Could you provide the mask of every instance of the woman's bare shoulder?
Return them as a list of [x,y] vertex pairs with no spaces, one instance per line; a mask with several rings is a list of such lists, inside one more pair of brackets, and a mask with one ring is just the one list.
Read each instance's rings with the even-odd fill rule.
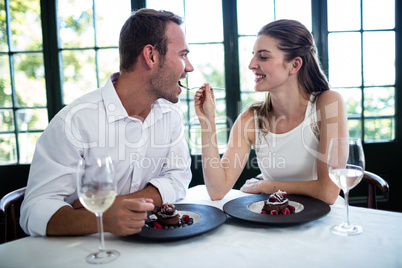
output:
[[328,105],[336,103],[343,105],[344,101],[342,96],[339,92],[332,90],[328,90],[323,92],[318,96],[317,103],[317,109],[319,109]]
[[239,115],[239,118],[244,119],[254,118],[254,109],[250,108],[249,108],[245,110]]
[[252,143],[254,142],[254,134],[255,127],[254,110],[252,109],[248,109],[244,111],[237,117],[237,118],[233,128],[231,129],[235,131],[235,133],[239,134],[239,129],[242,134],[243,137],[247,137],[247,140]]

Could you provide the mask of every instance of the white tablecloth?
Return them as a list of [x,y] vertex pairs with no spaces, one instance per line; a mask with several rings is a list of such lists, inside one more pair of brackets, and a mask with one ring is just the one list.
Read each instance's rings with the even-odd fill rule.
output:
[[[360,224],[364,230],[362,234],[350,237],[336,236],[329,231],[330,227],[343,221],[345,217],[345,209],[343,205],[333,205],[329,214],[320,219],[299,225],[278,227],[254,224],[234,219],[229,217],[223,225],[212,231],[199,236],[172,242],[160,242],[129,240],[106,234],[105,239],[106,247],[117,250],[122,254],[118,259],[108,264],[103,264],[102,267],[184,267],[188,268],[231,267],[391,267],[402,267],[402,213],[391,212],[354,207],[350,208],[350,222]],[[85,262],[85,257],[98,248],[98,235],[76,237],[29,237],[0,245],[0,267],[95,267]],[[228,200],[246,195],[234,189],[221,201],[210,201],[204,186],[197,186],[190,189],[188,197],[180,203],[191,203],[206,204],[221,208]]]

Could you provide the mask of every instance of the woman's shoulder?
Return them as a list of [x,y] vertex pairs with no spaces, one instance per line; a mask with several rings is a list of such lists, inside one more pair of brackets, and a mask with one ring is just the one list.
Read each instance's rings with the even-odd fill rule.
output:
[[253,107],[249,107],[249,108],[240,113],[239,118],[245,119],[250,118],[255,116],[255,109]]
[[[246,133],[247,139],[252,143],[254,140],[254,135],[251,133],[254,133],[255,125],[255,121],[254,110],[249,108],[240,113],[236,120],[232,129],[232,132],[234,129],[235,134],[244,133]],[[242,137],[246,137],[243,134]]]
[[236,120],[236,122],[244,127],[248,128],[252,127],[253,129],[255,124],[250,122],[254,122],[255,118],[254,110],[249,108],[240,113]]
[[338,103],[338,105],[343,105],[344,101],[342,96],[339,92],[332,90],[326,90],[319,95],[316,101],[317,109],[318,109],[328,106],[326,105],[334,104]]

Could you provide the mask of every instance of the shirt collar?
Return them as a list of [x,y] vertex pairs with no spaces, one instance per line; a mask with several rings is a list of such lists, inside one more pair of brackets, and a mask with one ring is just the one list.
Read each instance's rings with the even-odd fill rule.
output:
[[105,105],[105,107],[108,123],[111,123],[118,120],[123,119],[128,117],[127,111],[126,111],[117,94],[113,84],[116,82],[120,75],[120,73],[115,73],[110,76],[110,77],[103,88],[101,89],[103,101]]
[[[103,88],[101,89],[103,101],[105,105],[106,112],[108,123],[112,123],[112,122],[127,118],[129,117],[120,99],[117,94],[113,84],[116,82],[120,75],[120,73],[118,72],[111,75]],[[159,99],[155,101],[149,114],[145,120],[144,123],[149,126],[153,124],[157,121],[162,118],[163,114],[171,111],[174,104],[166,100],[162,99]]]

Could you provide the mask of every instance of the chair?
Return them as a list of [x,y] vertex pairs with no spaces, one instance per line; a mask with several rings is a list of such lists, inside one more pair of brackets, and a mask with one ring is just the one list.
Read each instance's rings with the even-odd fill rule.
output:
[[[384,193],[388,193],[389,191],[389,186],[387,182],[384,179],[377,175],[373,173],[366,171],[365,170],[362,180],[368,184],[367,209],[368,208],[370,208],[377,209],[376,188],[378,188]],[[258,174],[255,178],[261,180],[262,178],[262,174]]]
[[388,193],[389,191],[389,186],[387,182],[384,179],[377,175],[373,173],[366,171],[365,171],[363,176],[362,181],[368,183],[368,190],[367,207],[370,208],[377,209],[376,191],[376,187],[380,189],[383,193]]
[[7,194],[1,199],[0,204],[0,209],[5,216],[5,241],[3,242],[8,242],[17,239],[17,220],[15,212],[15,206],[20,204],[24,198],[26,187],[23,187]]

